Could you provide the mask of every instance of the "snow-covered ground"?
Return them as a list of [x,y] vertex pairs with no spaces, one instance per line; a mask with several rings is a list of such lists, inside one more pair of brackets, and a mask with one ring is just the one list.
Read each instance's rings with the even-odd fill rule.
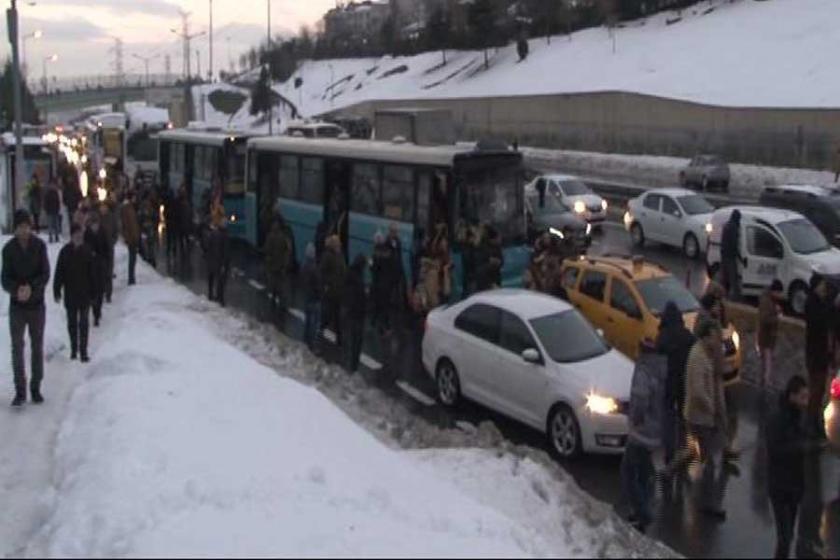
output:
[[[768,2],[713,0],[714,12],[704,14],[709,4],[705,2],[684,12],[682,20],[669,25],[677,17],[670,11],[618,28],[615,53],[607,28],[594,28],[577,32],[571,37],[555,37],[549,46],[544,39],[532,39],[529,58],[519,64],[514,44],[494,51],[489,70],[484,70],[482,52],[448,52],[448,64],[443,67],[439,51],[408,57],[386,57],[379,59],[328,60],[308,62],[278,90],[300,105],[303,115],[313,115],[366,100],[386,99],[568,93],[619,90],[727,106],[788,107],[838,107],[840,80],[835,65],[840,42],[835,23],[840,19],[840,3],[836,0],[773,0]],[[304,79],[301,91],[293,89],[296,77]]]
[[[69,362],[62,308],[48,303],[45,405],[15,411],[0,405],[0,499],[5,513],[0,528],[0,556],[292,556],[663,556],[670,552],[637,535],[611,513],[610,508],[587,497],[568,476],[541,453],[510,446],[487,424],[475,430],[444,430],[428,427],[359,379],[324,364],[268,327],[221,309],[140,264],[137,287],[124,287],[126,253],[119,247],[115,303],[107,307],[102,327],[92,331],[91,364]],[[0,360],[10,361],[8,336],[0,337]],[[53,263],[58,246],[50,247]]]

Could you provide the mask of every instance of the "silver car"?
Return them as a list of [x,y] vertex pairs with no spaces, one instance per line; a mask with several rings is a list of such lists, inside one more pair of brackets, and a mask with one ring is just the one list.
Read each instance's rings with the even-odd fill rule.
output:
[[721,157],[713,155],[697,155],[689,162],[688,166],[681,171],[679,177],[681,186],[685,188],[694,187],[706,192],[711,188],[716,187],[725,192],[728,191],[730,180],[730,170],[729,166]]

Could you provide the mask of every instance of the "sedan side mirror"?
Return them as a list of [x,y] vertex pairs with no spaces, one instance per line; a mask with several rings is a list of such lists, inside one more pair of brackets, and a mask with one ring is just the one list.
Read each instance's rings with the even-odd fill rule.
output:
[[542,362],[540,354],[537,350],[532,348],[528,348],[522,352],[521,356],[524,361],[528,363],[535,364],[539,364]]

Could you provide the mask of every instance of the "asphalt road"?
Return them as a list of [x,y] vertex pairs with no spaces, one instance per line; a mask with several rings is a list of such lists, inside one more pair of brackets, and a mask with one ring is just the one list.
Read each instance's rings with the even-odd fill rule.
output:
[[[725,523],[716,523],[697,515],[692,506],[690,484],[669,498],[657,491],[657,519],[648,533],[687,556],[716,558],[731,557],[767,557],[772,555],[774,544],[774,525],[765,490],[766,462],[762,434],[770,399],[749,386],[742,386],[738,392],[740,427],[736,446],[743,452],[738,463],[740,475],[726,478],[725,507],[729,515]],[[389,396],[406,404],[413,412],[438,425],[452,427],[462,420],[476,425],[486,420],[493,421],[506,438],[516,443],[544,448],[544,440],[540,434],[478,405],[467,403],[454,412],[437,405],[434,386],[420,365],[418,346],[405,339],[393,366],[389,368],[384,343],[375,331],[367,329],[361,375],[366,381],[379,387]],[[799,532],[818,542],[825,557],[840,557],[840,475],[840,461],[827,453],[809,460],[809,497]],[[302,332],[302,305],[297,297],[292,301],[290,313],[281,319],[272,309],[264,285],[260,260],[245,247],[236,247],[234,271],[227,292],[228,305],[243,310],[259,320],[272,323],[289,336],[300,339]],[[618,224],[606,224],[591,248],[591,254],[638,254],[671,270],[677,277],[688,280],[694,292],[701,292],[706,282],[703,261],[687,262],[677,250],[653,246],[635,251],[628,236]],[[619,471],[620,457],[589,456],[563,465],[582,487],[598,499],[614,505],[620,513],[625,511],[620,488]],[[207,293],[199,250],[194,249],[188,261],[170,266],[160,263],[158,269],[171,275],[197,293]],[[324,343],[323,358],[334,361],[341,361],[341,355],[331,343]]]

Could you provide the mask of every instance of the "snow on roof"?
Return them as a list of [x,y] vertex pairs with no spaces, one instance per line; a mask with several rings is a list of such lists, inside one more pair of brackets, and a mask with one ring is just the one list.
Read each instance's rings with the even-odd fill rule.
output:
[[212,131],[181,129],[175,129],[162,131],[158,135],[158,140],[180,141],[180,142],[196,144],[219,146],[223,145],[226,141],[247,138],[249,134],[244,134],[240,132],[226,131]]

